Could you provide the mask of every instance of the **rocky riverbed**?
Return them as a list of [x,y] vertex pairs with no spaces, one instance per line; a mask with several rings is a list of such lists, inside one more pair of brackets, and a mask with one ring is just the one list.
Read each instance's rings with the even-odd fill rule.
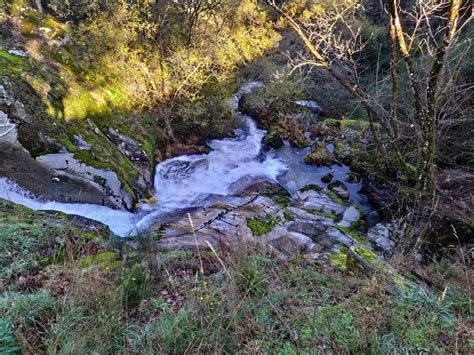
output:
[[244,193],[218,198],[210,207],[195,209],[179,218],[153,224],[150,228],[158,234],[156,246],[161,249],[199,249],[218,248],[231,249],[244,242],[253,241],[270,245],[284,260],[295,254],[303,254],[313,259],[328,259],[333,255],[343,251],[351,250],[364,257],[373,258],[377,255],[373,252],[390,252],[393,245],[392,234],[385,224],[381,223],[367,230],[364,215],[360,210],[350,203],[337,203],[324,191],[318,191],[311,188],[303,189],[291,195],[279,186],[265,181],[251,185]]

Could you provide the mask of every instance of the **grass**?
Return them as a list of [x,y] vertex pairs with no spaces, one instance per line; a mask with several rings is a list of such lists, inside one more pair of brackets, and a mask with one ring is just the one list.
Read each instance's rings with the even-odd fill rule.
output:
[[[455,341],[462,313],[457,313],[450,295],[441,300],[440,294],[406,280],[395,281],[382,275],[353,274],[309,263],[302,258],[283,263],[271,255],[263,246],[248,244],[231,253],[201,252],[200,256],[192,252],[155,252],[161,263],[161,269],[151,269],[139,262],[142,256],[123,250],[126,256],[118,270],[106,270],[93,263],[85,270],[81,265],[81,257],[56,267],[56,271],[50,271],[51,280],[69,283],[59,294],[55,287],[23,292],[7,292],[0,300],[0,353],[14,353],[20,349],[32,352],[105,353],[148,353],[159,350],[167,353],[204,352],[236,352],[243,351],[293,353],[318,351],[340,353],[382,353],[387,350],[397,353],[450,352]],[[468,350],[466,343],[457,343],[458,349]],[[204,273],[199,272],[199,259],[204,264]]]

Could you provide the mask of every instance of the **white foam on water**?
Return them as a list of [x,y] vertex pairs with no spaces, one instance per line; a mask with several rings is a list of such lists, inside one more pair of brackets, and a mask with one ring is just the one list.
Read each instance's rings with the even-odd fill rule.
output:
[[163,210],[173,210],[201,206],[208,195],[228,195],[236,188],[235,183],[246,177],[257,179],[263,179],[276,182],[278,176],[286,169],[286,165],[272,155],[261,155],[261,142],[266,132],[257,128],[255,122],[246,116],[239,117],[245,122],[246,128],[236,130],[236,137],[211,141],[208,145],[213,149],[208,155],[198,155],[182,156],[168,160],[156,166],[155,185],[156,197]]
[[116,210],[103,206],[91,204],[73,203],[64,203],[52,201],[45,201],[33,195],[10,180],[0,176],[0,198],[22,205],[34,210],[44,211],[48,210],[53,211],[57,211],[73,215],[77,215],[101,222],[109,226],[114,233],[121,236],[125,236],[133,232],[134,226],[135,214],[125,211]]
[[255,122],[248,116],[239,116],[245,127],[236,130],[236,137],[210,141],[209,145],[213,149],[208,155],[196,155],[182,156],[167,160],[157,165],[155,179],[155,187],[157,203],[150,205],[145,205],[135,214],[98,205],[75,203],[65,203],[45,200],[40,197],[34,196],[11,181],[0,177],[0,198],[28,207],[34,210],[52,210],[81,216],[101,222],[109,226],[114,233],[120,236],[132,235],[139,229],[146,229],[161,215],[189,208],[204,206],[211,201],[210,197],[218,195],[224,196],[239,190],[239,182],[241,189],[246,188],[243,184],[258,180],[265,180],[276,182],[278,176],[286,169],[286,165],[272,154],[263,155],[261,151],[261,141],[266,132],[257,128]]

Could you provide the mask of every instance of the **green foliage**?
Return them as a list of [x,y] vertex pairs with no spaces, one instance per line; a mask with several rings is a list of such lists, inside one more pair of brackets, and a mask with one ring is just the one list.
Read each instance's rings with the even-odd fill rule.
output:
[[138,305],[142,299],[148,295],[151,278],[149,271],[143,269],[140,264],[134,264],[130,269],[126,268],[122,270],[121,278],[121,283],[123,290],[124,303],[131,307]]
[[49,324],[54,320],[57,308],[57,301],[47,290],[43,290],[37,293],[27,294],[9,293],[0,298],[0,352],[3,354],[14,354],[21,353],[18,341],[15,336],[15,332],[20,331],[26,333],[46,332]]
[[331,340],[333,349],[340,349],[344,352],[352,352],[356,351],[361,340],[359,331],[354,321],[354,318],[351,312],[343,307],[338,305],[327,305],[322,307],[319,311],[315,313],[312,325],[314,335],[321,337],[326,337]]
[[295,216],[290,212],[286,210],[284,210],[283,213],[284,217],[286,221],[293,221],[295,220]]
[[235,266],[234,277],[236,285],[242,293],[248,293],[254,296],[260,297],[264,295],[267,290],[265,270],[268,265],[269,265],[268,260],[263,257],[254,255],[242,260],[238,260]]
[[[452,315],[452,304],[449,299],[441,300],[419,285],[408,283],[404,285],[398,285],[394,299],[395,307],[393,314],[394,318],[392,324],[394,333],[402,339],[407,347],[416,351],[421,351],[425,352],[438,351],[437,347],[432,347],[440,333],[446,331],[452,327],[455,321]],[[416,326],[411,326],[409,322],[414,320],[416,316]]]
[[269,232],[278,224],[281,222],[280,218],[277,216],[275,216],[268,214],[263,217],[256,217],[247,219],[247,224],[251,231],[254,236],[260,236]]
[[5,318],[0,318],[0,353],[8,355],[15,354],[20,354],[21,350],[14,335],[14,326],[10,321]]
[[347,262],[348,256],[346,253],[332,253],[330,257],[330,264],[333,268],[342,270],[346,270],[347,266]]
[[190,308],[184,308],[176,312],[165,312],[156,323],[153,336],[157,339],[159,343],[163,348],[166,353],[175,354],[180,354],[184,353],[198,344],[199,344],[202,338],[202,331],[196,311]]
[[281,137],[277,132],[273,131],[269,133],[263,138],[263,143],[267,146],[273,148],[277,148],[275,149],[281,148],[284,144],[284,143]]
[[279,195],[270,195],[271,199],[279,206],[282,208],[286,208],[291,206],[290,200],[287,197]]
[[[15,224],[6,223],[0,221],[0,249],[9,252],[5,253],[0,253],[0,277],[7,280],[11,278],[32,270],[40,266],[40,261],[47,256],[54,262],[55,257],[60,257],[61,252],[61,248],[64,242],[64,238],[67,231],[63,228],[55,226],[51,226],[24,222]],[[43,250],[49,247],[55,250],[54,255],[47,255]]]

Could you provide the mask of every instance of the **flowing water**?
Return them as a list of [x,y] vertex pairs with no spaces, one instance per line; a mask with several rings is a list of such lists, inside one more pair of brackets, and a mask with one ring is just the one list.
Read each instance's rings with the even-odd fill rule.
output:
[[[181,156],[167,160],[157,165],[154,181],[156,203],[143,206],[134,213],[116,210],[103,206],[96,205],[47,201],[32,195],[11,181],[0,177],[0,197],[36,210],[53,210],[82,216],[99,221],[109,226],[114,233],[121,236],[133,234],[137,229],[144,229],[161,218],[182,213],[193,208],[209,206],[216,198],[239,192],[255,181],[262,180],[279,183],[292,193],[310,183],[325,186],[319,179],[331,170],[335,178],[342,181],[348,171],[348,167],[335,165],[331,168],[310,166],[304,164],[303,160],[309,149],[298,149],[287,145],[277,150],[265,151],[262,146],[262,139],[266,132],[257,128],[256,124],[250,117],[239,114],[238,117],[241,127],[236,129],[234,137],[209,142],[212,151],[208,154]],[[370,210],[367,198],[359,193],[360,184],[347,184],[351,199],[366,211]],[[235,109],[241,95],[262,84],[255,82],[243,87],[229,103]]]

